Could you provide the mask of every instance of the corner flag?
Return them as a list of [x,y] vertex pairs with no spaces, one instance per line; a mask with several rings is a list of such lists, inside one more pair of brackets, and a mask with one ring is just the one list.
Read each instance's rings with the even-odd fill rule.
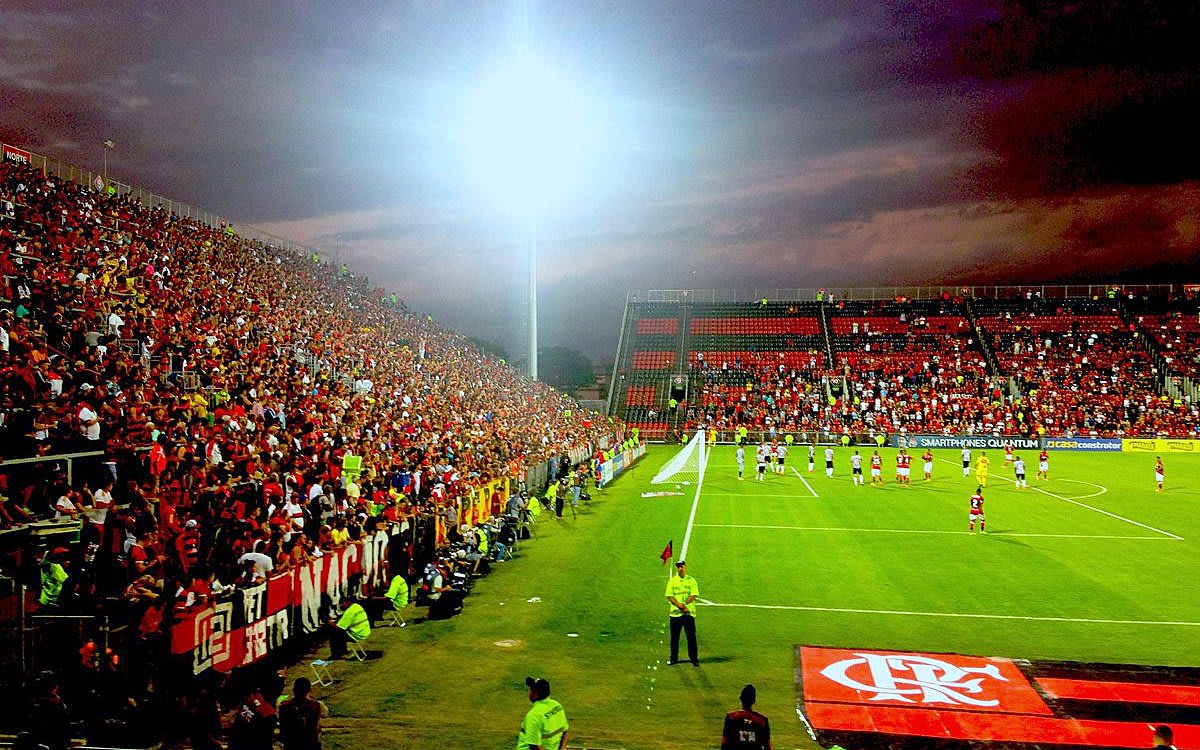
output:
[[668,563],[673,556],[673,540],[670,540],[660,555],[660,558],[664,566]]

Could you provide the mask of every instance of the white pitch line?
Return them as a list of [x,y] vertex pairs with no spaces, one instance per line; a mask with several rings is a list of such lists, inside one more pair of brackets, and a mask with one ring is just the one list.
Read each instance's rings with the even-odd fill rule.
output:
[[803,496],[796,493],[785,494],[767,493],[755,493],[751,495],[745,493],[733,492],[717,492],[710,489],[708,496],[718,498],[737,498],[745,500],[750,499],[756,501],[767,498],[789,499],[794,500]]
[[[1184,538],[1167,531],[1162,530],[1120,515],[1059,495],[1036,486],[1032,486],[1028,488],[1046,495],[1072,504],[1154,532],[1179,541],[1185,541]],[[1005,481],[1015,484],[1015,480],[999,475],[993,475],[989,473],[989,477],[994,476]],[[960,465],[946,459],[940,459],[944,462],[954,465]]]
[[773,610],[905,616],[1007,620],[1096,624],[1139,625],[1190,627],[1200,627],[1200,622],[1125,620],[1088,618],[1049,617],[1015,615],[912,611],[900,610],[880,610],[856,608],[843,608],[779,605],[767,605],[732,603],[718,603],[699,598],[700,603],[706,606],[729,608],[743,608]]
[[1072,500],[1080,500],[1107,494],[1108,490],[1105,486],[1081,480],[1076,480],[1063,478],[1059,478],[1055,482],[1065,482],[1089,485],[1098,489],[1100,491],[1086,495],[1069,498]]
[[790,468],[795,474],[804,484],[814,498],[819,497],[818,494],[808,482],[800,473],[794,466]]
[[707,446],[705,446],[702,453],[702,464],[699,472],[695,494],[688,521],[683,544],[676,560],[686,560],[686,556],[689,545],[699,501],[707,462],[708,452]]
[[[916,534],[959,535],[969,535],[968,531],[908,529],[852,528],[838,527],[819,527],[768,525],[711,524],[696,524],[697,527],[716,528],[731,528],[828,532]],[[1008,532],[992,532],[987,536],[1078,539],[1137,540],[1168,541],[1174,540],[1161,536],[1087,535]]]

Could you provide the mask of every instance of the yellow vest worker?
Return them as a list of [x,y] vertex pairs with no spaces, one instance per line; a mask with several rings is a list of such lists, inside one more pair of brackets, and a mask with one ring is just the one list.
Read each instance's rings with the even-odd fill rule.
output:
[[41,576],[41,589],[38,600],[42,606],[57,606],[65,583],[70,578],[65,569],[57,560],[47,559],[42,563]]
[[403,576],[397,575],[392,580],[385,594],[385,598],[390,601],[394,609],[398,611],[406,607],[409,602],[409,587],[407,582]]
[[569,726],[563,706],[556,700],[549,698],[550,686],[548,680],[526,677],[526,683],[529,689],[529,699],[532,703],[521,725],[516,744],[517,750],[560,750],[565,746],[567,733]]
[[350,605],[341,615],[337,621],[336,626],[345,631],[354,641],[361,642],[370,636],[371,630],[369,617],[361,605],[356,602]]
[[700,592],[697,580],[687,573],[686,562],[681,560],[676,563],[676,574],[669,579],[666,588],[665,595],[670,605],[669,617],[671,636],[668,665],[678,664],[679,637],[682,630],[687,633],[689,660],[693,666],[699,666],[695,623],[696,601]]

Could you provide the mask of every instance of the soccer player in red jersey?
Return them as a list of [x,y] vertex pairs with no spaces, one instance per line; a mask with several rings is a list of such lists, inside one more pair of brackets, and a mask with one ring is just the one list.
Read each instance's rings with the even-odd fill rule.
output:
[[1013,448],[1011,444],[1006,444],[1005,447],[1005,459],[1004,459],[1006,466],[1012,464],[1014,459],[1014,455]]
[[881,467],[882,461],[877,449],[871,457],[870,462],[871,480],[871,484],[880,486],[884,485],[881,474]]
[[1039,479],[1048,480],[1048,453],[1044,448],[1040,453],[1038,459],[1038,469],[1037,478]]
[[925,481],[931,481],[932,477],[933,461],[934,459],[931,450],[927,448],[926,452],[922,456],[925,477]]
[[1157,492],[1164,492],[1164,477],[1165,471],[1161,456],[1156,456],[1156,461],[1155,474],[1157,486]]
[[983,508],[984,504],[984,499],[982,495],[983,486],[979,486],[975,494],[971,496],[970,500],[969,523],[969,533],[974,534],[976,520],[978,519],[981,534],[986,534],[985,525],[985,517]]
[[911,457],[903,448],[900,453],[899,459],[901,462],[899,473],[900,473],[900,481],[905,485],[910,485],[911,467]]
[[770,737],[769,721],[766,716],[753,710],[753,706],[756,701],[756,688],[751,684],[747,684],[740,693],[741,710],[728,713],[725,718],[721,743],[722,750],[769,750],[773,747]]

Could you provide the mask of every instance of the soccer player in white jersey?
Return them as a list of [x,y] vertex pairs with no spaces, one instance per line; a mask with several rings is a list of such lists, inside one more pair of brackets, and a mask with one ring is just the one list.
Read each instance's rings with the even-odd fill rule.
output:
[[756,452],[756,479],[759,481],[765,481],[768,448],[765,443],[759,445]]
[[833,478],[834,472],[833,464],[834,456],[834,451],[832,447],[827,447],[824,452],[825,456],[825,469],[828,478]]
[[776,448],[776,465],[777,473],[781,474],[785,474],[785,466],[788,449],[786,444],[779,444]]
[[970,466],[971,462],[971,451],[967,444],[964,442],[961,453],[963,472],[963,477],[969,477]]
[[736,450],[736,459],[738,467],[738,480],[740,481],[744,479],[745,455],[744,447],[739,444]]
[[856,449],[850,459],[852,470],[852,476],[853,484],[857,486],[865,486],[862,469],[862,457]]
[[1014,484],[1019,488],[1027,488],[1026,475],[1026,468],[1024,460],[1018,455],[1014,455],[1013,467],[1016,479]]
[[816,448],[815,444],[808,444],[808,473],[814,473],[815,465],[815,456]]

